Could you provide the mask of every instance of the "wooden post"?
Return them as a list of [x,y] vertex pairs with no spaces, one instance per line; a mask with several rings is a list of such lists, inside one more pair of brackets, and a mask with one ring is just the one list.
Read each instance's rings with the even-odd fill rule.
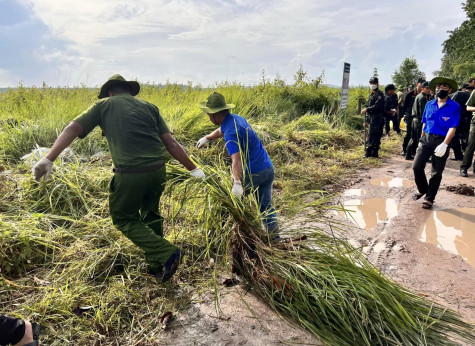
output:
[[336,114],[337,114],[338,110],[338,102],[336,99],[334,102],[333,108],[333,112],[331,113]]
[[363,101],[361,97],[359,97],[358,102],[358,114],[361,114],[362,106]]

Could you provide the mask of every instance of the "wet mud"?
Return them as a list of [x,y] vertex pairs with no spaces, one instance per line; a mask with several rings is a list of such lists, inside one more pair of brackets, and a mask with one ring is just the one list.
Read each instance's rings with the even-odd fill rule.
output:
[[[475,174],[465,178],[459,175],[459,162],[448,161],[444,171],[441,185],[432,210],[426,210],[421,207],[422,199],[414,202],[411,197],[416,188],[413,180],[412,163],[399,156],[386,160],[384,166],[368,170],[357,183],[346,186],[334,204],[344,206],[346,212],[333,212],[331,218],[340,222],[346,222],[351,229],[347,233],[348,240],[355,246],[361,248],[371,262],[392,279],[406,287],[460,313],[469,322],[475,321],[475,197],[451,192],[451,187],[464,185],[470,188],[475,187]],[[430,164],[426,168],[426,175],[430,178]]]

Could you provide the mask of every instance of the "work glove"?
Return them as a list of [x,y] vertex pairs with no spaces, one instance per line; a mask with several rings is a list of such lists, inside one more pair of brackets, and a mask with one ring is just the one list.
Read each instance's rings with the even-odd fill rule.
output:
[[206,136],[205,136],[200,139],[199,140],[197,143],[196,147],[199,148],[203,147],[203,146],[209,142],[211,141],[207,139]]
[[39,181],[43,175],[45,180],[48,179],[51,173],[53,166],[53,162],[52,162],[48,159],[46,157],[42,157],[33,167],[32,170],[33,176],[36,181]]
[[195,170],[190,171],[190,175],[196,178],[203,179],[207,178],[206,177],[206,176],[202,169],[198,168],[193,169]]
[[232,193],[239,199],[241,199],[243,195],[244,191],[242,185],[240,181],[234,181],[234,184],[232,189]]
[[437,157],[441,157],[445,155],[447,150],[448,145],[444,143],[441,143],[441,144],[437,146],[434,152],[434,153]]

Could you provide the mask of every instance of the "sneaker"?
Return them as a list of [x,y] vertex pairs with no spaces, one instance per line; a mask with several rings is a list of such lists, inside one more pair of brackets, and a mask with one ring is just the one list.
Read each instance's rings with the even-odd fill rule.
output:
[[468,177],[468,174],[466,169],[461,169],[460,172],[460,176],[464,177]]
[[406,154],[406,151],[403,150],[401,154],[401,156],[406,156],[407,152]]
[[178,248],[169,258],[165,264],[164,267],[163,271],[163,275],[161,279],[161,283],[163,283],[169,281],[172,276],[174,275],[177,270],[180,263],[181,258],[183,257],[183,254]]

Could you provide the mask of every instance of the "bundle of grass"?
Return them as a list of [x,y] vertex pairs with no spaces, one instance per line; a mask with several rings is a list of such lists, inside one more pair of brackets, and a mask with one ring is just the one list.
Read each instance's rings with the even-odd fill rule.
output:
[[173,188],[178,195],[182,189],[184,199],[190,196],[187,204],[193,204],[199,212],[196,222],[207,230],[207,252],[225,264],[232,263],[232,270],[246,280],[256,294],[284,316],[310,331],[327,344],[336,345],[443,345],[461,342],[475,343],[474,327],[464,322],[458,314],[409,291],[388,279],[363,257],[361,253],[339,237],[337,232],[320,229],[306,230],[298,229],[299,233],[305,231],[307,241],[299,241],[297,245],[290,243],[272,244],[262,227],[256,202],[251,198],[246,198],[242,201],[236,199],[231,192],[232,185],[224,167],[204,168],[208,177],[205,182],[189,179],[187,174],[181,168],[170,166]]

